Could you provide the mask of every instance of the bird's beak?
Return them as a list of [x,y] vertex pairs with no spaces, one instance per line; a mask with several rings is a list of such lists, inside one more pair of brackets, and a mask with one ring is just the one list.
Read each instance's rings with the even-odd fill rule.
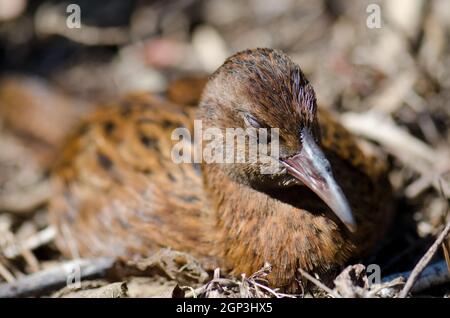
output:
[[321,150],[314,140],[309,131],[305,129],[302,132],[302,148],[301,152],[291,157],[281,160],[286,168],[288,173],[300,181],[308,187],[322,199],[351,232],[356,231],[356,225],[348,202],[342,190],[334,178],[332,172],[330,164]]

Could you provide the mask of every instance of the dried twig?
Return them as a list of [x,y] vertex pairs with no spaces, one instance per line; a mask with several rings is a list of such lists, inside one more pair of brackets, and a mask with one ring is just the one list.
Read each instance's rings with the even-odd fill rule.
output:
[[4,278],[8,283],[13,283],[15,280],[15,278],[7,268],[0,262],[0,276]]
[[24,259],[29,267],[30,271],[34,273],[39,271],[40,267],[38,259],[36,257],[31,250],[24,248],[21,252],[22,255]]
[[326,292],[331,296],[335,298],[341,298],[340,295],[339,295],[332,290],[326,286],[321,282],[302,269],[300,267],[299,270],[302,276],[303,276],[310,281],[315,285]]
[[219,269],[215,269],[213,279],[206,284],[196,289],[188,286],[184,286],[181,288],[189,289],[185,295],[186,298],[195,298],[199,296],[206,297],[225,297],[225,293],[230,293],[237,297],[246,298],[251,298],[255,297],[259,298],[266,297],[271,297],[280,298],[289,297],[294,298],[299,295],[291,295],[278,292],[278,290],[265,285],[266,280],[265,277],[270,273],[271,269],[270,264],[266,263],[262,268],[247,278],[244,274],[241,276],[241,280],[237,280],[232,278],[220,278],[220,273]]
[[101,258],[97,259],[89,259],[91,260],[82,259],[66,262],[60,265],[22,278],[10,283],[0,284],[0,298],[9,297],[25,297],[42,295],[62,287],[68,283],[70,278],[89,279],[93,278],[104,277],[109,269],[111,269],[115,263],[115,259],[111,258]]
[[25,240],[19,244],[15,244],[5,247],[3,251],[4,255],[8,258],[14,258],[22,254],[22,250],[26,250],[30,251],[36,249],[36,248],[46,244],[53,240],[56,234],[55,227],[50,226],[45,228],[29,238]]
[[396,295],[400,285],[404,285],[404,281],[401,277],[397,277],[391,281],[385,282],[381,284],[377,284],[370,287],[370,291],[367,294],[367,298],[370,298],[380,296],[383,298],[387,296],[386,295],[390,298],[391,298],[395,297],[392,295]]
[[59,295],[53,295],[53,297],[70,298],[123,298],[128,297],[128,288],[126,282],[118,282],[95,288],[91,288],[78,290]]
[[[450,273],[447,269],[446,262],[444,261],[440,261],[435,263],[428,265],[417,279],[411,291],[414,292],[419,292],[427,289],[431,287],[438,286],[445,283],[450,282]],[[383,283],[392,282],[399,279],[406,280],[411,276],[412,271],[405,272],[393,274],[383,278]]]
[[405,298],[408,294],[414,285],[419,276],[423,271],[426,267],[436,252],[439,247],[450,232],[450,222],[448,222],[445,227],[441,234],[440,234],[436,240],[421,259],[415,267],[408,279],[404,287],[400,293],[398,298]]

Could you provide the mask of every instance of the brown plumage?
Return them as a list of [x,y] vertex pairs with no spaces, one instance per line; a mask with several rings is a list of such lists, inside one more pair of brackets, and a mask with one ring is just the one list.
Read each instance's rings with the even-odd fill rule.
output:
[[207,77],[198,75],[191,75],[189,76],[185,76],[178,78],[171,82],[167,90],[167,96],[172,102],[185,105],[198,105],[203,89],[207,82]]
[[[391,217],[390,190],[382,163],[376,158],[363,153],[352,136],[324,110],[317,111],[315,93],[298,66],[282,53],[268,48],[243,51],[231,57],[210,78],[204,90],[198,110],[182,106],[149,94],[132,95],[91,115],[68,142],[54,172],[57,194],[52,202],[52,219],[60,230],[58,245],[69,256],[118,255],[128,257],[146,256],[163,246],[192,253],[208,266],[222,266],[235,274],[256,272],[268,261],[273,267],[269,282],[274,286],[295,289],[298,267],[323,274],[353,258],[363,256],[382,238]],[[229,163],[175,164],[171,158],[172,147],[177,141],[170,140],[174,128],[185,127],[192,130],[194,117],[202,120],[203,128],[214,127],[219,129],[257,127],[279,128],[280,156],[273,159],[281,163],[279,170],[269,175],[260,173],[261,163]],[[353,216],[341,192],[348,200]],[[237,149],[245,153],[249,149]]]

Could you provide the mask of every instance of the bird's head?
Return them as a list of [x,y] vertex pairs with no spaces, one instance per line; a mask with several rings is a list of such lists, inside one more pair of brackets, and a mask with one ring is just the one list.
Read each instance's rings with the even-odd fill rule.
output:
[[[340,187],[334,179],[331,166],[321,149],[321,136],[317,118],[317,108],[315,92],[298,65],[292,62],[289,57],[280,51],[269,49],[257,49],[240,52],[232,56],[212,75],[204,90],[200,104],[200,118],[203,124],[203,130],[221,131],[224,138],[204,138],[203,145],[204,150],[216,149],[218,143],[224,145],[223,162],[217,163],[233,180],[260,190],[275,188],[280,189],[297,185],[307,186],[322,199],[352,232],[355,228],[355,224],[350,207]],[[244,139],[236,137],[244,131]],[[253,155],[257,152],[256,161]],[[230,155],[230,147],[234,153]]]

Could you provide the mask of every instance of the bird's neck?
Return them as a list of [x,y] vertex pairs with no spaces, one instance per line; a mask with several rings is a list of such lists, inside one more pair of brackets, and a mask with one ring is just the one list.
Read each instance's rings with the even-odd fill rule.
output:
[[284,282],[284,278],[294,277],[298,266],[308,270],[316,269],[321,264],[331,264],[330,259],[342,258],[342,263],[347,254],[342,251],[345,239],[341,235],[337,225],[319,213],[315,214],[272,196],[267,193],[261,192],[231,180],[217,165],[203,165],[205,189],[215,218],[214,232],[217,243],[215,249],[220,259],[224,260],[224,266],[232,269],[234,274],[238,275],[244,272],[249,275],[260,269],[265,263],[278,264],[277,268],[273,268],[272,279],[277,282],[290,283]]

